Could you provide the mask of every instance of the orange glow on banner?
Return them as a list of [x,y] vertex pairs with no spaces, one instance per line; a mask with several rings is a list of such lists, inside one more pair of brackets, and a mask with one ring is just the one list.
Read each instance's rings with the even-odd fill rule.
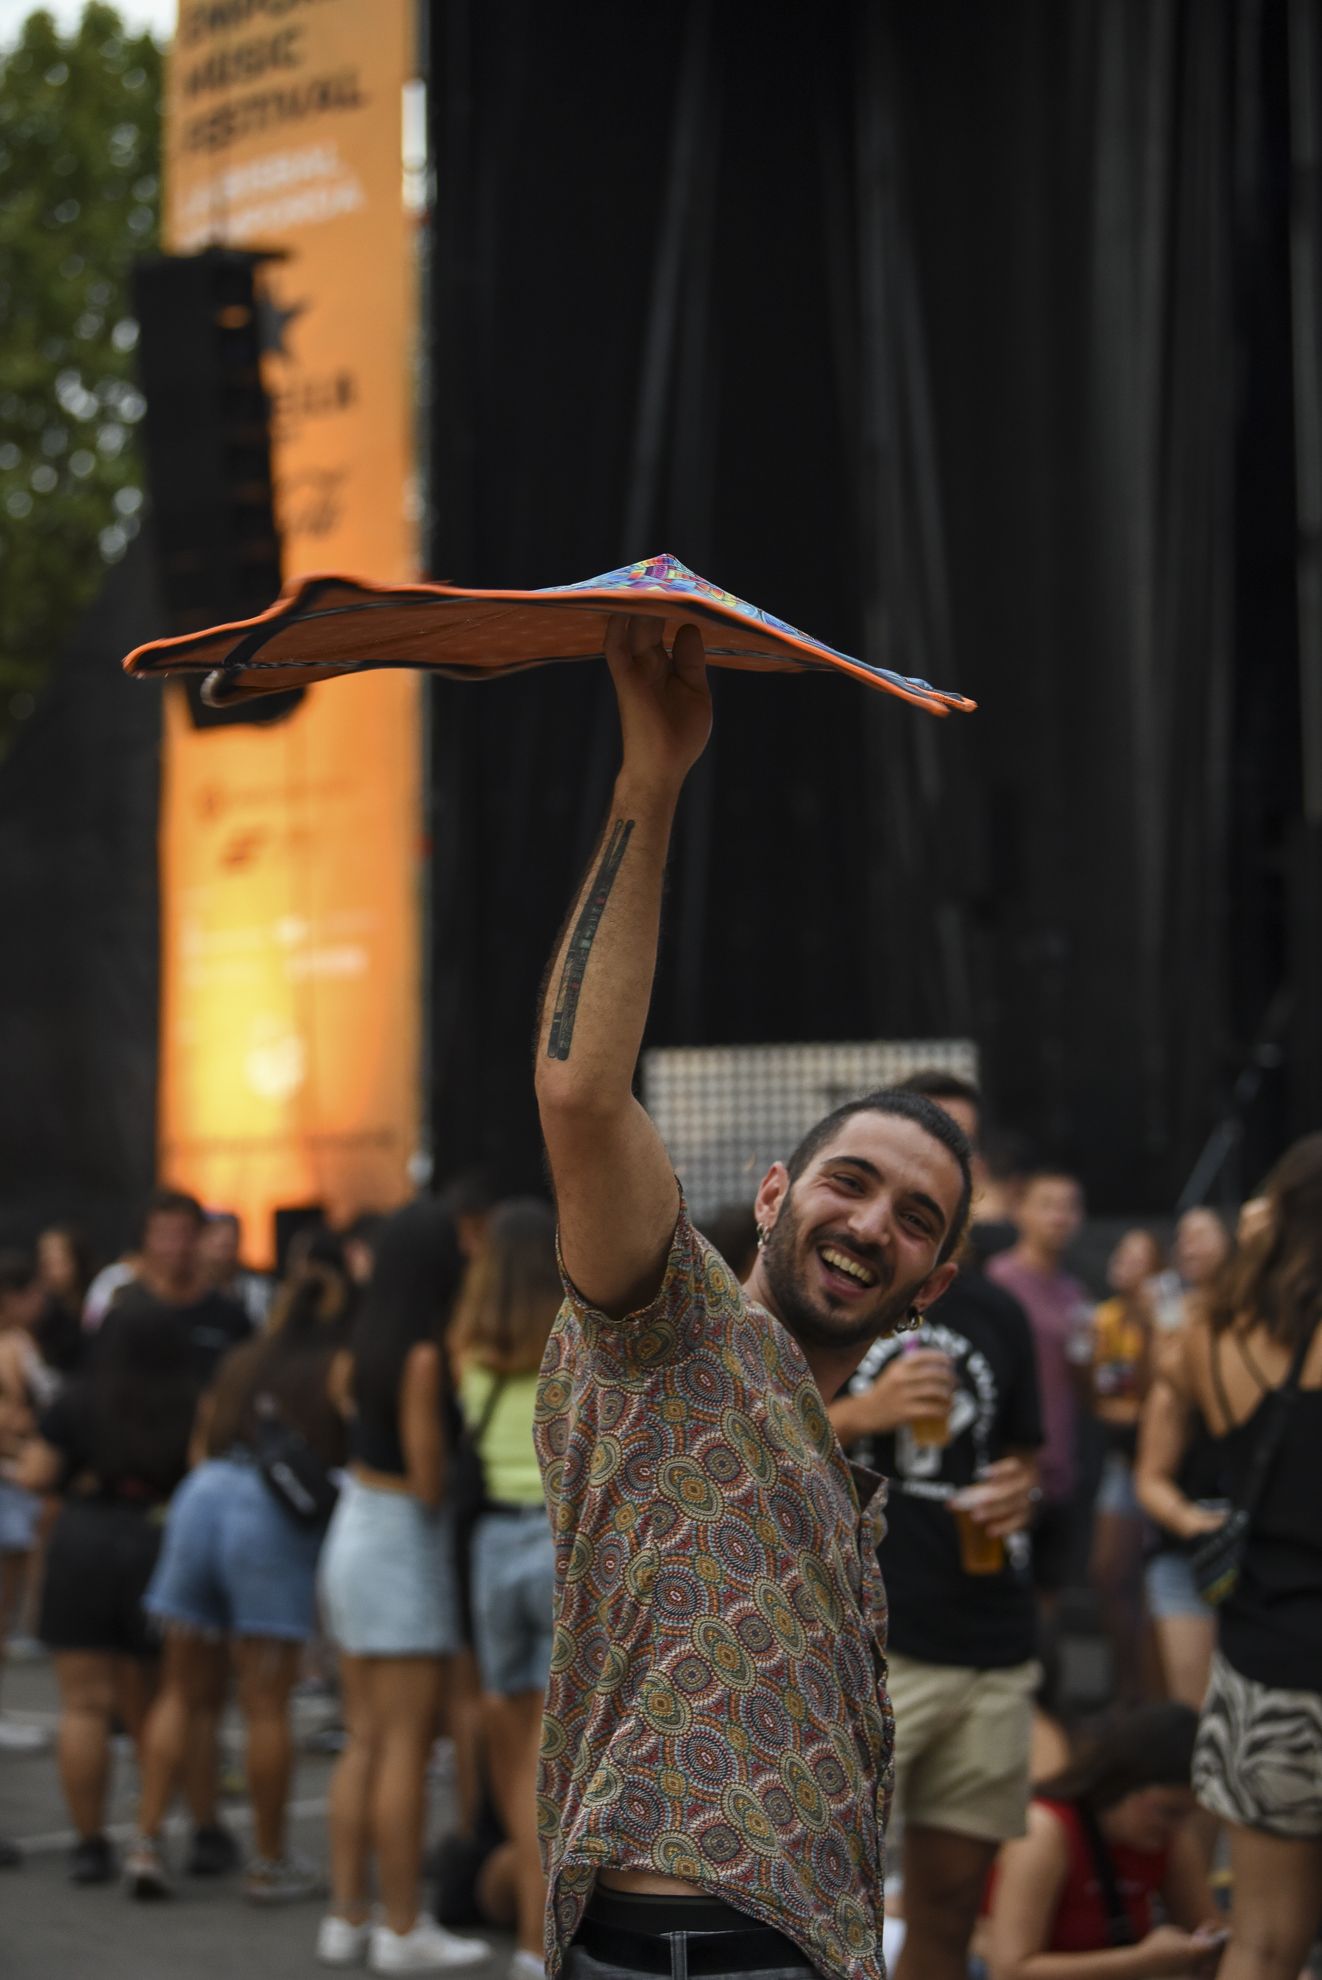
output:
[[[276,1206],[323,1203],[334,1219],[403,1201],[419,1132],[420,683],[410,674],[379,674],[313,689],[289,718],[272,726],[193,730],[182,691],[168,691],[161,834],[162,972],[160,1178],[242,1215],[248,1256],[270,1262]],[[215,244],[286,250],[262,278],[270,302],[266,378],[273,405],[274,465],[286,576],[333,567],[398,581],[413,576],[411,372],[416,315],[413,224],[404,208],[401,154],[402,88],[412,73],[412,0],[312,0],[275,6],[184,0],[169,63],[166,133],[166,241],[175,253]]]

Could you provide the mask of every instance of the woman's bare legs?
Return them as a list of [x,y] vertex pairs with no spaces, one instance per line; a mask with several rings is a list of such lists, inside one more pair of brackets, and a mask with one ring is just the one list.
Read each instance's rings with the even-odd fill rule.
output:
[[416,1921],[425,1815],[427,1767],[439,1717],[442,1683],[442,1661],[436,1657],[362,1659],[367,1675],[368,1716],[375,1758],[371,1790],[371,1829],[385,1921],[396,1933],[408,1932]]
[[1230,1941],[1218,1971],[1218,1980],[1297,1980],[1317,1932],[1322,1901],[1322,1840],[1293,1841],[1228,1823],[1234,1891]]
[[182,1792],[195,1828],[205,1831],[219,1827],[220,1777],[219,1731],[229,1691],[230,1661],[229,1645],[217,1642],[206,1683],[199,1685],[192,1705],[183,1768]]
[[285,1819],[293,1761],[293,1743],[289,1712],[290,1694],[301,1667],[302,1643],[285,1640],[253,1637],[239,1639],[234,1646],[239,1702],[246,1730],[246,1778],[253,1811],[255,1853],[269,1862],[281,1861],[285,1852]]
[[373,1780],[377,1753],[370,1709],[369,1660],[344,1654],[340,1658],[341,1702],[347,1739],[332,1775],[328,1809],[333,1913],[355,1924],[365,1922],[369,1911],[368,1884]]
[[1216,1639],[1216,1621],[1211,1615],[1192,1614],[1156,1618],[1155,1626],[1165,1686],[1170,1699],[1200,1712],[1208,1689],[1212,1656]]
[[1143,1597],[1143,1529],[1140,1516],[1103,1510],[1095,1516],[1089,1578],[1099,1598],[1112,1653],[1115,1693],[1124,1702],[1135,1702],[1142,1696],[1145,1620]]
[[459,1826],[465,1834],[472,1835],[476,1830],[482,1802],[482,1757],[483,1699],[475,1654],[471,1649],[463,1648],[444,1660],[443,1729],[452,1739],[455,1761],[455,1779]]
[[[1216,1622],[1210,1615],[1188,1614],[1157,1618],[1154,1623],[1164,1684],[1169,1698],[1200,1712],[1207,1692],[1216,1637]],[[1198,1807],[1190,1821],[1203,1860],[1210,1870],[1213,1863],[1220,1826],[1217,1817]]]
[[543,1955],[546,1888],[538,1844],[536,1785],[544,1698],[542,1691],[529,1691],[509,1696],[489,1695],[485,1705],[490,1739],[491,1781],[504,1825],[515,1850],[518,1886],[518,1947],[540,1959]]
[[110,1721],[115,1702],[114,1659],[108,1652],[56,1652],[54,1662],[61,1707],[57,1739],[57,1755],[61,1784],[78,1839],[87,1841],[102,1834],[110,1769]]
[[142,1778],[138,1825],[143,1836],[157,1838],[180,1778],[199,1717],[211,1719],[213,1744],[218,1687],[223,1687],[228,1658],[225,1644],[214,1642],[183,1630],[172,1630],[167,1637],[160,1692],[146,1720],[141,1747]]

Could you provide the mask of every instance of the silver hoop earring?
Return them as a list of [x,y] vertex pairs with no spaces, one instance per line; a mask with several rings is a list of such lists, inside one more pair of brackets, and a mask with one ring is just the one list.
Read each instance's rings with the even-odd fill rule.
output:
[[900,1323],[897,1331],[915,1331],[923,1325],[923,1312],[915,1306],[911,1306],[904,1321]]
[[756,1227],[756,1247],[759,1252],[763,1251],[767,1243],[769,1234],[765,1227],[759,1223]]

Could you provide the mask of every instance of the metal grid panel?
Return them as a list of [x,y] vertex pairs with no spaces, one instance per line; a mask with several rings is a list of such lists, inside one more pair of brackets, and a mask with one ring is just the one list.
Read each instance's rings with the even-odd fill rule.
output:
[[643,1099],[665,1141],[685,1189],[691,1211],[698,1223],[724,1206],[750,1203],[762,1176],[774,1161],[786,1159],[808,1128],[838,1105],[895,1082],[916,1070],[937,1067],[971,1080],[977,1080],[977,1049],[969,1040],[909,1040],[850,1043],[663,1048],[648,1051],[643,1058]]

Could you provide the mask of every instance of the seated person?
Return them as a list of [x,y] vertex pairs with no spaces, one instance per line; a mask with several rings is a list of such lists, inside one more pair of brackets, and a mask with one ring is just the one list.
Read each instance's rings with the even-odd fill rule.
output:
[[1126,1712],[1109,1721],[1069,1767],[1035,1791],[1026,1835],[1004,1847],[991,1887],[988,1958],[991,1980],[1085,1980],[1099,1972],[1094,1955],[1116,1948],[1129,1948],[1123,1980],[1159,1980],[1159,1976],[1212,1974],[1225,1941],[1189,1819],[1195,1806],[1189,1778],[1198,1716],[1184,1705],[1160,1704]]

